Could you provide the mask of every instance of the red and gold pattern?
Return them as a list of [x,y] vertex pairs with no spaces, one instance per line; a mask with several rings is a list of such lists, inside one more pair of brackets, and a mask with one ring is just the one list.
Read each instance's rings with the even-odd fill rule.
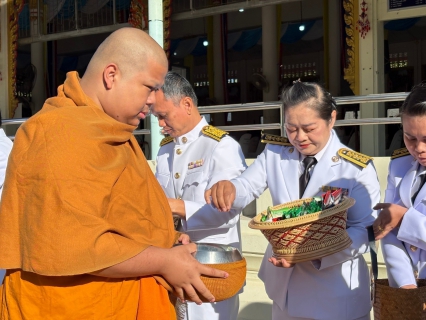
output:
[[164,43],[163,47],[167,57],[169,61],[170,59],[170,29],[171,25],[172,5],[172,0],[163,0],[163,21]]
[[148,28],[147,16],[148,14],[147,9],[147,5],[146,0],[132,0],[130,6],[130,12],[128,20],[128,23],[132,26],[139,29],[144,30]]
[[8,69],[9,67],[8,74],[9,74],[8,81],[9,108],[9,115],[3,115],[4,118],[13,118],[15,110],[17,106],[18,102],[15,97],[16,87],[16,69],[17,53],[18,31],[18,21],[19,13],[23,10],[24,0],[8,0],[7,3],[8,25]]

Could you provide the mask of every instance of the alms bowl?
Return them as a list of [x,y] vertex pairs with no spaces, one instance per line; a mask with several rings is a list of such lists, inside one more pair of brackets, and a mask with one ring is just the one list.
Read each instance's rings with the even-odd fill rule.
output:
[[244,284],[246,276],[246,261],[239,250],[234,247],[226,245],[206,243],[197,243],[197,251],[194,255],[199,262],[210,267],[225,271],[230,275],[227,279],[201,276],[202,281],[214,296],[216,302],[222,301],[228,299],[236,294],[240,291]]

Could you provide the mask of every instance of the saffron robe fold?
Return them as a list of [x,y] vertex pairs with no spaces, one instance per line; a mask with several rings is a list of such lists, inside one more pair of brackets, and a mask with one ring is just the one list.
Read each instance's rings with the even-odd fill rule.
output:
[[[150,290],[158,294],[149,297],[154,301],[161,299],[165,309],[170,310],[165,289],[150,277],[139,279],[107,279],[86,274],[122,262],[136,255],[150,246],[170,248],[179,236],[173,229],[172,215],[166,198],[149,167],[132,133],[136,127],[121,123],[110,117],[85,94],[80,86],[77,73],[70,72],[63,86],[58,87],[58,96],[48,99],[42,109],[19,128],[8,164],[0,211],[0,268],[9,269],[5,278],[2,295],[2,319],[111,319],[135,319],[137,311],[140,319],[150,319],[147,308],[138,309],[140,291]],[[119,316],[114,315],[115,311],[123,308]],[[84,311],[90,309],[92,313],[89,317]]]

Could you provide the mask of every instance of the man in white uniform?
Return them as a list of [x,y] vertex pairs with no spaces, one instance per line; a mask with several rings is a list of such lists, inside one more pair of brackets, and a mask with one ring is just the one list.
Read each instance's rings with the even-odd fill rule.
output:
[[[0,115],[0,200],[2,194],[4,182],[5,181],[6,169],[10,152],[11,152],[13,145],[12,141],[7,137],[4,131],[1,127],[2,121],[1,112]],[[1,269],[0,270],[0,283],[2,283],[5,274],[5,270]]]
[[3,186],[5,178],[7,164],[10,152],[11,152],[13,145],[12,141],[7,137],[4,131],[1,127],[2,122],[1,113],[0,116],[0,199],[3,190]]
[[[162,140],[157,159],[156,176],[168,198],[173,214],[180,218],[179,229],[189,235],[192,241],[196,242],[226,244],[241,249],[240,240],[239,219],[240,211],[219,212],[212,205],[207,205],[204,199],[204,192],[220,180],[236,178],[246,169],[245,161],[240,145],[225,132],[209,125],[205,119],[200,116],[197,107],[197,98],[190,84],[186,79],[175,73],[169,72],[166,77],[164,85],[156,94],[156,103],[150,107],[152,112],[158,119],[162,131],[169,136]],[[207,303],[200,305],[193,303],[188,304],[187,320],[215,320],[233,320],[237,318],[239,305],[238,295],[227,300],[213,304]]]

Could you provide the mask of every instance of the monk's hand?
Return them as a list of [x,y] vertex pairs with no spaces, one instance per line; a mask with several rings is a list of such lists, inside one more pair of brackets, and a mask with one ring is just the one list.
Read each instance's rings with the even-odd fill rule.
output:
[[399,227],[404,216],[408,209],[402,206],[396,204],[386,203],[379,203],[372,209],[377,210],[381,210],[378,216],[373,225],[373,228],[376,240],[379,240],[383,238],[391,231],[395,228]]
[[202,275],[219,278],[226,278],[229,276],[226,272],[208,267],[200,263],[191,255],[196,252],[196,244],[191,243],[183,246],[177,246],[170,249],[169,261],[165,264],[161,274],[170,284],[174,289],[175,293],[180,300],[185,301],[185,293],[189,300],[199,304],[203,303],[202,302],[199,295],[203,296],[207,301],[214,302],[215,299],[211,292],[205,286],[200,277]]
[[275,257],[271,257],[267,260],[270,262],[275,266],[277,267],[290,268],[294,267],[295,264],[294,263],[290,263],[286,260],[282,258],[280,259],[276,259]]
[[187,234],[183,233],[181,233],[177,241],[178,241],[178,243],[185,245],[191,243],[190,238],[191,237]]
[[230,211],[236,196],[236,188],[232,182],[226,180],[222,180],[213,185],[211,189],[207,190],[205,193],[205,201],[209,204],[213,203],[213,204],[219,211],[226,212]]

